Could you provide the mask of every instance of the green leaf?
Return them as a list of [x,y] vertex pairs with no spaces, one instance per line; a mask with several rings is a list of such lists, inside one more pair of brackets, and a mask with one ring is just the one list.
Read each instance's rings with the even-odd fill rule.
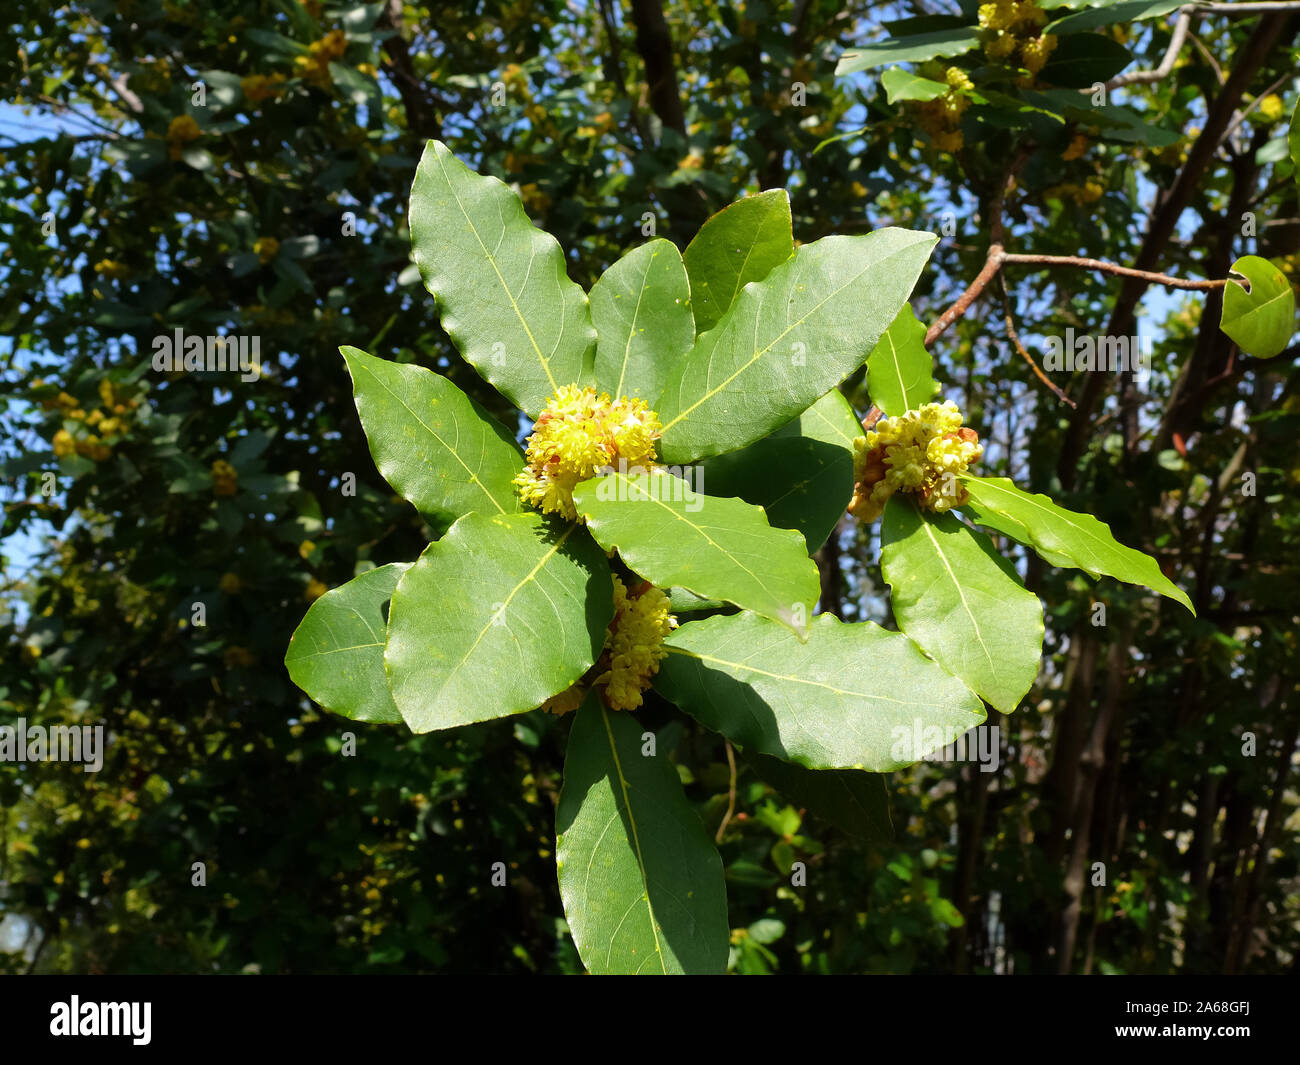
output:
[[775,433],[740,450],[708,459],[701,467],[702,485],[712,496],[740,498],[765,510],[768,522],[774,527],[794,529],[803,534],[810,553],[824,544],[847,507],[854,489],[852,434],[861,435],[861,426],[846,399],[834,388],[807,411]]
[[694,344],[695,328],[691,311],[689,283],[681,255],[672,243],[662,238],[651,241],[626,254],[599,278],[590,293],[591,314],[598,336],[595,364],[595,385],[613,397],[625,396],[644,399],[652,409],[662,391],[670,370]]
[[905,304],[867,358],[868,390],[872,402],[889,416],[898,416],[931,401],[940,388],[932,375],[933,363],[924,341],[927,330],[917,319],[909,304]]
[[834,72],[837,77],[896,63],[925,61],[930,59],[962,55],[974,48],[979,42],[977,29],[973,25],[882,41],[843,53]]
[[891,67],[882,74],[881,83],[886,92],[890,104],[908,100],[930,101],[946,94],[949,89],[949,84],[925,78],[897,67]]
[[889,228],[861,236],[830,236],[799,248],[793,258],[772,270],[762,282],[746,286],[715,329],[702,335],[669,380],[658,409],[664,428],[659,450],[665,462],[676,464],[741,448],[786,424],[860,365],[907,299],[938,238],[932,234]]
[[[1121,23],[1133,22],[1158,17],[1185,5],[1185,0],[1112,0],[1087,0],[1087,8],[1056,20],[1048,25],[1044,32],[1059,35],[1073,33]],[[1059,7],[1083,7],[1084,3],[1055,3]]]
[[497,420],[445,378],[426,369],[377,359],[354,347],[340,347],[352,378],[355,402],[375,464],[389,484],[420,511],[445,525],[470,512],[513,513],[520,507],[512,481],[522,468],[523,456],[510,433]]
[[1095,517],[1063,508],[1046,496],[1022,491],[1008,479],[967,475],[959,479],[971,498],[961,509],[976,523],[992,528],[1031,548],[1051,566],[1080,568],[1094,578],[1106,575],[1125,582],[1143,586],[1177,601],[1195,614],[1188,596],[1162,574],[1155,558],[1116,542],[1109,528]]
[[728,604],[721,600],[704,598],[682,588],[671,587],[666,590],[669,598],[669,609],[672,614],[687,613],[726,608]]
[[852,769],[814,770],[755,751],[741,753],[759,777],[796,805],[804,808],[850,835],[875,842],[892,842],[893,834],[885,776]]
[[1261,257],[1248,255],[1240,258],[1232,265],[1231,272],[1244,277],[1247,283],[1242,284],[1230,279],[1224,290],[1221,330],[1249,354],[1262,359],[1273,358],[1287,347],[1295,328],[1295,300],[1290,281],[1273,263]]
[[881,569],[892,590],[892,605],[899,627],[936,661],[1004,714],[1013,712],[1036,678],[1045,628],[1038,597],[1024,588],[1010,563],[996,552],[987,536],[963,525],[954,515],[923,512],[909,499],[894,497],[886,505],[881,528]]
[[633,715],[608,711],[592,695],[576,715],[569,737],[562,790],[557,811],[557,862],[560,891],[570,931],[584,965],[593,974],[719,974],[726,968],[729,932],[723,867],[717,851],[683,793],[680,778],[665,754],[643,756],[642,729]]
[[1124,69],[1133,60],[1129,50],[1110,37],[1094,33],[1075,33],[1061,38],[1041,72],[1042,81],[1066,88],[1085,88],[1098,83],[1104,83]]
[[471,513],[459,519],[442,539],[431,543],[403,577],[392,599],[384,660],[395,702],[408,726],[417,734],[530,711],[576,682],[600,654],[613,609],[612,583],[607,560],[578,525],[566,525],[531,512],[509,515]]
[[760,281],[794,254],[791,213],[788,194],[781,188],[742,198],[708,219],[685,250],[684,260],[690,283],[692,305],[697,333],[702,334],[715,326],[747,283]]
[[808,556],[803,536],[790,530],[771,528],[761,508],[736,499],[716,498],[694,491],[686,482],[661,470],[645,472],[616,472],[580,483],[574,491],[575,504],[595,540],[608,551],[617,549],[624,562],[640,576],[661,587],[679,586],[705,598],[721,599],[772,618],[802,634],[820,592],[818,569]]
[[399,723],[403,720],[390,692],[384,668],[385,619],[383,610],[410,564],[394,564],[375,568],[322,595],[314,601],[291,638],[284,661],[291,679],[313,700],[327,710],[352,720],[375,723]]
[[1063,126],[1068,120],[1098,127],[1103,139],[1147,145],[1156,148],[1166,147],[1183,139],[1180,132],[1163,127],[1148,124],[1142,115],[1128,107],[1116,105],[1091,106],[1088,96],[1071,89],[1052,89],[1043,91],[1020,90],[1021,99],[1003,94],[981,90],[997,106],[1049,115]]
[[750,612],[686,622],[664,642],[668,652],[653,683],[657,690],[676,705],[743,748],[797,763],[811,769],[854,769],[881,773],[905,767],[984,721],[984,707],[972,692],[930,660],[905,635],[889,632],[870,622],[844,624],[828,613],[814,617],[806,643],[801,643],[782,626]]
[[588,384],[592,375],[595,336],[585,293],[567,277],[564,254],[555,239],[532,225],[517,194],[496,178],[478,175],[459,160],[439,141],[431,140],[422,155],[411,192],[410,221],[414,257],[427,289],[437,298],[443,327],[466,359],[505,396],[535,418],[560,385]]

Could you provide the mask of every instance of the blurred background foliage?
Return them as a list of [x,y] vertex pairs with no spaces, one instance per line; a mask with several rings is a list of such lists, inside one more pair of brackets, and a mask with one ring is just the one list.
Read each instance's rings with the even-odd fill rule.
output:
[[[709,213],[758,188],[789,188],[798,240],[898,224],[944,235],[913,304],[931,322],[983,265],[997,192],[1016,163],[1004,210],[1008,250],[1095,256],[1189,276],[1224,277],[1235,256],[1257,251],[1295,271],[1300,229],[1292,164],[1277,146],[1296,98],[1296,17],[1200,17],[1171,74],[1124,90],[1143,122],[1119,132],[1042,120],[1006,97],[966,113],[959,147],[911,104],[890,104],[875,73],[834,76],[838,55],[900,19],[957,13],[955,0],[916,3],[484,0],[451,3],[131,0],[14,1],[0,33],[0,184],[4,567],[0,622],[0,724],[104,724],[111,739],[102,773],[60,763],[0,764],[0,972],[580,972],[554,884],[553,820],[567,720],[536,713],[440,735],[347,724],[306,703],[282,670],[286,642],[312,598],[367,567],[415,558],[429,532],[372,467],[338,345],[437,368],[504,418],[503,402],[456,356],[410,261],[404,206],[424,140],[439,136],[473,167],[513,184],[536,223],[557,236],[583,286],[651,230],[684,246]],[[732,967],[738,972],[1295,972],[1300,945],[1296,612],[1300,405],[1294,348],[1266,364],[1240,355],[1218,331],[1218,297],[1131,288],[1099,273],[1007,267],[1008,304],[1031,351],[1065,330],[1155,337],[1154,372],[1141,386],[1112,374],[1052,375],[1080,404],[1072,411],[1038,383],[1008,340],[999,282],[934,347],[937,374],[989,445],[985,467],[1111,522],[1121,540],[1150,551],[1197,603],[1199,618],[1139,590],[1051,570],[1005,544],[1047,606],[1047,645],[1038,683],[1003,731],[998,772],[934,762],[891,776],[895,842],[861,842],[798,809],[673,709],[652,703],[642,714],[675,758],[710,832],[722,823],[732,917]],[[845,522],[821,553],[825,610],[888,621],[872,531]],[[174,331],[260,336],[263,378],[152,370],[152,339]],[[1132,69],[1157,66],[1170,39],[1172,16],[1096,31],[1132,51]],[[1176,217],[1161,241],[1144,237],[1161,210]],[[859,374],[844,386],[861,415],[869,405]],[[789,884],[790,862],[806,864],[807,886]],[[490,884],[497,861],[508,865],[508,887]]]

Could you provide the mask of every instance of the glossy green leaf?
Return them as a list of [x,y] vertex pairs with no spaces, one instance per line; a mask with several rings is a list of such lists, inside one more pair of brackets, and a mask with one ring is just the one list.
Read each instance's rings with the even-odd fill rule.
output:
[[728,606],[724,601],[702,597],[679,587],[671,587],[665,590],[669,598],[669,609],[671,614],[691,613],[724,608]]
[[1290,281],[1272,262],[1259,256],[1243,256],[1234,263],[1231,272],[1246,279],[1245,285],[1230,279],[1224,290],[1221,330],[1248,354],[1263,359],[1271,358],[1281,353],[1287,346],[1295,330],[1295,297]]
[[702,463],[702,487],[713,497],[738,497],[765,510],[768,521],[773,527],[794,529],[803,534],[810,553],[823,545],[846,509],[853,493],[853,433],[863,433],[853,409],[835,388],[800,416],[777,432],[738,451],[716,456]]
[[591,314],[598,336],[595,364],[595,386],[613,397],[625,396],[644,399],[653,409],[671,369],[692,346],[696,331],[690,307],[690,287],[681,255],[672,243],[659,237],[627,253],[598,279],[590,294]]
[[701,228],[684,253],[684,262],[689,276],[692,306],[697,333],[701,334],[713,328],[733,303],[746,283],[760,281],[794,254],[791,213],[788,194],[781,188],[742,198],[711,217]]
[[826,613],[814,618],[804,644],[778,624],[748,612],[683,623],[665,642],[668,652],[653,683],[657,690],[676,705],[745,749],[792,761],[811,769],[852,769],[885,772],[907,766],[985,720],[984,707],[973,692],[926,657],[907,636],[887,631],[870,622],[844,623]]
[[945,95],[951,87],[945,82],[940,82],[925,78],[898,67],[892,67],[884,72],[881,77],[881,83],[886,92],[889,104],[910,100],[929,101]]
[[1142,552],[1120,544],[1105,524],[1089,514],[1074,512],[1058,505],[1045,495],[1026,493],[1006,478],[968,476],[959,479],[971,498],[961,509],[976,523],[992,528],[1031,548],[1051,566],[1080,568],[1094,578],[1105,575],[1127,583],[1143,586],[1177,601],[1194,613],[1190,598],[1161,572],[1156,560]]
[[523,466],[523,455],[508,430],[445,377],[426,369],[375,358],[354,347],[340,347],[352,378],[355,402],[376,466],[391,486],[423,513],[447,525],[468,512],[513,513],[520,507],[512,481]]
[[[1048,25],[1044,31],[1059,36],[1116,24],[1132,22],[1162,16],[1184,5],[1187,0],[1110,0],[1106,2],[1088,0],[1085,9],[1058,19]],[[1085,7],[1084,3],[1062,3],[1054,6],[1067,7]]]
[[642,727],[631,714],[607,711],[592,695],[574,717],[565,760],[563,787],[557,809],[557,863],[560,892],[570,930],[584,965],[593,974],[720,974],[726,969],[729,930],[723,869],[719,854],[683,793],[680,778],[665,752],[643,755]]
[[1003,713],[1012,713],[1035,680],[1041,656],[1044,628],[1041,602],[1024,588],[1010,563],[997,553],[988,537],[964,525],[951,513],[939,515],[921,511],[910,499],[894,497],[887,503],[881,526],[881,570],[892,591],[891,601],[899,628],[942,666]]
[[772,618],[802,634],[820,592],[817,567],[808,556],[803,537],[795,531],[771,528],[762,510],[738,499],[716,498],[695,491],[681,479],[658,470],[647,472],[615,472],[583,482],[573,492],[578,512],[586,516],[588,529],[603,549],[615,550],[638,575],[661,587],[678,586],[703,597],[723,600]]
[[390,564],[365,572],[314,600],[292,637],[283,661],[293,682],[323,708],[352,720],[375,723],[399,723],[403,720],[390,692],[384,668],[385,621],[383,606],[390,600],[402,575],[409,569],[409,564]]
[[778,791],[783,797],[849,834],[863,839],[880,842],[892,842],[893,832],[885,775],[850,769],[811,770],[792,762],[755,752],[744,751],[742,755],[759,777]]
[[1121,71],[1132,62],[1132,55],[1122,44],[1103,34],[1080,32],[1061,37],[1041,72],[1041,79],[1046,83],[1067,88],[1086,88],[1098,83],[1104,83]]
[[932,376],[933,360],[925,344],[926,327],[918,321],[910,305],[906,303],[873,349],[867,359],[868,391],[872,402],[889,416],[898,416],[931,401],[940,388]]
[[863,236],[830,236],[799,248],[793,258],[772,270],[762,282],[746,286],[714,330],[702,335],[671,377],[658,407],[664,430],[659,451],[665,462],[676,464],[739,449],[785,425],[859,366],[906,301],[938,238],[931,234],[889,227]]
[[442,325],[464,357],[505,396],[535,418],[560,385],[589,383],[592,375],[595,337],[585,293],[567,277],[565,257],[556,239],[532,225],[517,194],[496,178],[478,175],[457,159],[442,142],[429,141],[417,170],[411,194],[410,219],[413,254],[427,289],[437,298]]
[[473,513],[460,518],[441,540],[431,543],[402,579],[392,599],[384,660],[395,702],[412,731],[421,733],[530,711],[576,682],[601,653],[606,628],[613,615],[612,583],[607,559],[578,525],[567,525],[530,512],[503,516]]
[[840,57],[834,75],[838,77],[882,66],[905,62],[922,62],[930,59],[962,55],[976,47],[979,41],[977,29],[972,26],[918,34],[895,39],[888,39],[846,52]]

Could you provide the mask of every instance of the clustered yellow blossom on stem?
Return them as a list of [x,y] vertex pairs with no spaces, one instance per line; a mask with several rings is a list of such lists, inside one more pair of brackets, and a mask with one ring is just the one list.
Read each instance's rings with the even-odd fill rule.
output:
[[320,87],[326,87],[333,81],[328,64],[343,57],[348,45],[347,39],[343,31],[337,29],[329,32],[321,39],[308,44],[309,55],[295,57],[294,63],[296,73],[308,81]]
[[1002,63],[1016,57],[1020,66],[1033,75],[1041,71],[1058,42],[1054,35],[1041,33],[1041,29],[1048,21],[1047,16],[1034,0],[995,0],[978,6],[978,17],[982,33],[984,53],[991,59]]
[[227,497],[235,495],[238,490],[238,474],[235,468],[227,461],[219,459],[213,462],[210,471],[214,496]]
[[196,120],[191,116],[187,114],[174,117],[171,121],[166,136],[169,158],[173,160],[179,160],[187,144],[201,136],[202,132]]
[[888,500],[895,492],[913,493],[924,508],[940,513],[965,503],[969,494],[955,480],[982,456],[984,450],[974,430],[962,426],[962,415],[954,402],[932,403],[879,423],[879,427],[854,440],[855,492],[848,511],[866,523],[879,519]]
[[642,400],[622,398],[612,401],[607,393],[598,395],[594,387],[562,386],[537,419],[527,442],[525,469],[513,480],[521,499],[547,513],[557,513],[572,521],[578,518],[573,501],[573,488],[606,467],[648,470],[657,466],[654,447],[662,431],[658,416]]
[[957,67],[948,67],[944,76],[949,88],[944,94],[932,100],[919,102],[915,106],[919,123],[940,151],[954,153],[961,150],[964,144],[963,136],[959,128],[961,117],[970,105],[971,99],[965,94],[973,88],[973,84],[965,71]]
[[669,598],[662,590],[644,582],[630,593],[618,576],[613,575],[615,613],[606,634],[602,655],[593,669],[600,672],[588,683],[580,682],[544,703],[542,709],[561,716],[582,704],[589,686],[603,689],[603,701],[612,710],[634,710],[642,705],[644,694],[667,652],[662,644],[675,625],[675,620],[669,613]]
[[281,73],[274,73],[269,76],[255,74],[242,78],[240,82],[242,92],[249,103],[256,104],[279,95],[284,90],[285,75]]
[[102,378],[97,386],[103,408],[88,410],[82,408],[78,400],[65,392],[59,392],[57,398],[42,400],[40,405],[47,410],[57,410],[67,420],[81,423],[87,431],[83,434],[79,427],[76,435],[64,428],[58,429],[51,440],[55,457],[64,458],[77,454],[96,462],[104,462],[112,456],[111,446],[129,434],[131,413],[139,406],[139,401],[119,395],[108,378]]

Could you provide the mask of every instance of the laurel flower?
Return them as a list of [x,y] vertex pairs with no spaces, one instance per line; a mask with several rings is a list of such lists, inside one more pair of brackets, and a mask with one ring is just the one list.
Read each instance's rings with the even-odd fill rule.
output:
[[1032,75],[1041,71],[1058,42],[1053,35],[1040,33],[1047,20],[1047,15],[1034,0],[996,0],[979,6],[978,16],[984,52],[992,60],[1002,62],[1010,59],[1018,53],[1019,63]]
[[185,145],[201,136],[202,132],[196,120],[187,113],[173,118],[170,122],[166,137],[169,156],[172,160],[179,160],[184,150]]
[[864,522],[879,519],[889,498],[896,492],[914,493],[924,508],[940,513],[966,503],[969,494],[955,480],[983,456],[983,448],[975,431],[962,425],[962,415],[954,402],[932,403],[879,423],[879,427],[854,440],[856,490],[848,510]]
[[602,654],[586,677],[541,705],[543,711],[560,716],[579,708],[591,687],[603,688],[604,703],[613,710],[633,710],[642,705],[642,696],[667,653],[662,642],[676,625],[676,619],[669,614],[669,599],[663,591],[646,583],[630,594],[618,576],[613,575],[615,612],[606,633]]
[[218,496],[234,496],[238,489],[238,474],[234,467],[224,460],[215,460],[211,467],[211,475],[214,494]]
[[527,441],[526,466],[513,482],[523,500],[546,513],[557,513],[572,521],[578,518],[572,495],[575,486],[605,468],[637,467],[646,470],[656,467],[655,444],[661,433],[659,418],[642,400],[621,398],[611,402],[607,394],[597,395],[594,387],[562,386],[540,414]]
[[609,670],[594,680],[595,685],[605,685],[605,703],[613,710],[634,710],[642,704],[642,692],[647,688],[667,652],[663,646],[664,639],[673,629],[673,620],[669,614],[669,598],[662,590],[647,584],[636,594],[629,594],[621,580],[614,575],[615,613],[606,635],[605,650],[609,657]]

